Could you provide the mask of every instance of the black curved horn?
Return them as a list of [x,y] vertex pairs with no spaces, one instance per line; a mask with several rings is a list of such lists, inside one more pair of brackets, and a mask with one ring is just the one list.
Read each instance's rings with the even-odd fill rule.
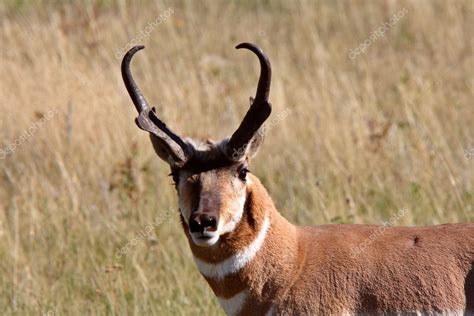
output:
[[227,156],[233,160],[239,160],[247,154],[247,149],[258,132],[260,128],[271,113],[271,105],[268,100],[271,80],[271,67],[269,59],[263,51],[254,44],[248,43],[242,43],[236,46],[237,49],[243,48],[251,50],[255,54],[256,54],[260,62],[261,70],[255,98],[253,102],[237,130],[233,134],[230,139],[227,146]]
[[128,92],[139,114],[135,121],[138,127],[150,133],[155,148],[158,148],[157,152],[165,152],[167,157],[161,157],[174,166],[182,166],[189,160],[191,151],[187,144],[176,134],[170,129],[156,116],[155,109],[150,107],[135,82],[130,70],[130,65],[132,58],[136,52],[144,48],[144,46],[134,46],[125,54],[121,65],[122,77]]

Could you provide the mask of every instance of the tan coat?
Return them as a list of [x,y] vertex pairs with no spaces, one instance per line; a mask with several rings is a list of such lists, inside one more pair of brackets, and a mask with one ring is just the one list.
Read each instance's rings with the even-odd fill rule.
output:
[[[474,310],[474,224],[452,224],[423,227],[384,227],[372,225],[323,225],[315,227],[298,227],[291,224],[278,213],[265,189],[256,177],[251,176],[251,183],[248,187],[244,215],[234,232],[222,237],[218,247],[204,248],[196,246],[190,239],[190,246],[195,257],[207,263],[218,264],[242,250],[256,238],[267,215],[270,224],[262,246],[251,261],[237,272],[222,277],[205,277],[216,295],[223,301],[234,299],[240,303],[236,313],[242,315],[261,315],[268,313],[291,315],[320,315],[352,313],[399,312],[440,312],[461,313],[468,308]],[[354,250],[368,240],[372,241],[360,252],[354,254]],[[189,237],[188,228],[183,220],[184,230]],[[380,232],[373,237],[378,228]]]

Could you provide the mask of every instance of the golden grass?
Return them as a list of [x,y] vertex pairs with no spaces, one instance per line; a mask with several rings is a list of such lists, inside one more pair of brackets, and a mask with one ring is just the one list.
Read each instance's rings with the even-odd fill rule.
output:
[[[474,157],[466,160],[464,152],[474,147],[473,109],[473,9],[471,1],[266,1],[262,2],[194,1],[94,1],[83,4],[66,4],[60,1],[34,3],[7,0],[0,5],[0,39],[2,43],[0,70],[1,150],[20,139],[17,149],[0,161],[0,309],[6,314],[154,314],[211,315],[221,313],[208,286],[196,270],[176,213],[162,215],[177,204],[166,165],[155,157],[146,135],[132,123],[136,114],[120,77],[120,60],[114,56],[152,21],[171,8],[173,13],[141,41],[148,47],[134,58],[133,71],[149,102],[157,105],[161,118],[183,135],[221,138],[231,133],[248,108],[248,97],[255,92],[259,64],[249,52],[233,50],[234,45],[244,41],[259,43],[270,56],[274,70],[271,96],[274,117],[289,108],[291,114],[272,126],[263,147],[251,167],[270,191],[280,212],[297,224],[347,223],[381,223],[405,207],[408,213],[397,224],[404,225],[473,221],[473,201]],[[354,60],[348,57],[349,51],[365,41],[375,29],[405,7],[407,14]],[[144,241],[140,241],[118,260],[115,250],[124,246],[160,216],[163,220]],[[30,137],[24,132],[50,111],[55,111]]]

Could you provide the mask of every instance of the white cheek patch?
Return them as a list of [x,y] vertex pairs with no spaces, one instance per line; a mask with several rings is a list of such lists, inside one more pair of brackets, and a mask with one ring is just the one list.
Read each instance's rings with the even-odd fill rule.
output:
[[238,224],[241,220],[244,210],[245,202],[245,195],[242,195],[242,196],[236,199],[233,204],[232,210],[229,210],[233,215],[230,221],[226,223],[223,223],[223,221],[220,221],[218,231],[220,235],[232,232],[234,231]]
[[[232,218],[226,223],[219,223],[219,229],[218,227],[219,234],[223,235],[224,234],[233,232],[241,220],[244,210],[246,199],[246,191],[244,187],[244,190],[240,196],[233,199],[233,203],[229,205],[229,209],[227,211],[232,214]],[[252,184],[252,183],[249,177],[247,180],[247,186]]]

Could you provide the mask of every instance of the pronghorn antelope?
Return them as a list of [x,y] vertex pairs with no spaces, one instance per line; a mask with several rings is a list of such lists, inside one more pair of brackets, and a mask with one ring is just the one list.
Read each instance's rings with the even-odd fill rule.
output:
[[[453,224],[425,227],[390,227],[366,225],[325,225],[313,227],[299,227],[290,223],[279,214],[267,192],[256,176],[249,173],[248,165],[262,141],[263,135],[259,131],[272,110],[268,100],[271,76],[270,62],[262,50],[252,44],[244,43],[235,47],[248,49],[258,56],[261,69],[256,95],[243,121],[231,137],[217,143],[183,139],[166,126],[157,116],[154,109],[150,108],[131,75],[130,64],[133,54],[145,47],[137,46],[128,51],[122,62],[122,76],[129,94],[139,114],[136,122],[139,128],[150,133],[151,141],[158,156],[170,165],[178,196],[181,221],[197,266],[215,294],[226,313],[230,315],[264,315],[403,314],[474,314],[474,224]],[[384,227],[383,234],[378,234],[360,254],[352,251],[368,240],[379,227]]]

